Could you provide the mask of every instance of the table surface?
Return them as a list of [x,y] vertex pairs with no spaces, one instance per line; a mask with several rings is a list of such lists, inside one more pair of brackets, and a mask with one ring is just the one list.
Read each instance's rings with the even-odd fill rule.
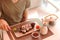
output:
[[[48,28],[55,34],[53,35],[48,37],[42,40],[60,40],[60,31],[59,33],[60,29],[59,24],[60,24],[60,12],[58,12],[53,14],[56,14],[59,18],[56,22],[56,25],[53,27]],[[45,16],[49,14],[49,13],[46,12],[40,8],[35,8],[37,9],[34,9],[30,11],[27,12],[31,14],[36,12],[37,13],[41,16],[42,19],[42,15],[44,17]],[[3,31],[4,39],[5,40],[10,40],[10,39],[6,31]],[[26,40],[31,39],[32,40],[32,37],[28,37],[29,36],[32,36],[30,35],[26,36],[28,38],[25,38]],[[15,40],[14,37],[12,38]],[[38,39],[33,39],[36,40]],[[30,18],[31,18],[31,17],[30,16]],[[23,36],[23,38],[24,38],[24,37]],[[22,39],[22,38],[21,37],[21,39]]]

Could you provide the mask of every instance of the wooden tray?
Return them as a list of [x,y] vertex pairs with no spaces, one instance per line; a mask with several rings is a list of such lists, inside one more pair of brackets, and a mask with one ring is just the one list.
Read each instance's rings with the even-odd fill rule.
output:
[[[30,33],[24,36],[20,37],[16,37],[14,33],[11,32],[13,36],[15,39],[16,40],[23,40],[28,39],[29,36],[31,39],[31,34]],[[48,34],[44,36],[42,34],[40,37],[41,40],[53,35],[53,33],[49,30],[48,29]],[[11,35],[10,32],[7,32],[9,36],[10,40],[14,40],[13,39]],[[33,40],[35,40],[34,38]],[[37,40],[37,39],[36,38],[36,40]]]
[[[28,34],[32,33],[33,31],[33,29],[32,29],[27,32],[23,34],[22,32],[17,32],[11,31],[11,32],[14,36],[15,38],[19,38]],[[12,29],[15,27],[20,27],[25,24],[32,23],[34,22],[31,21],[26,21],[24,22],[11,26],[11,30]]]
[[[16,32],[16,33],[12,31],[7,32],[11,40],[13,40],[13,38],[11,37],[11,34],[12,34],[15,39],[17,40],[18,39],[19,40],[21,37],[24,37],[24,38],[27,36],[29,37],[28,35],[31,35],[30,33],[32,33],[33,32],[33,29],[31,30],[30,31],[24,34],[21,33],[20,32]],[[33,23],[31,21],[28,21],[27,22],[26,21],[22,23],[21,23],[11,26],[11,28],[19,26],[26,24],[26,23]],[[41,35],[42,40],[43,39],[48,37],[54,34],[50,30],[48,30],[48,34],[46,35],[45,36]],[[10,34],[10,33],[12,33]],[[19,35],[19,34],[21,34]],[[23,38],[22,38],[23,39]]]

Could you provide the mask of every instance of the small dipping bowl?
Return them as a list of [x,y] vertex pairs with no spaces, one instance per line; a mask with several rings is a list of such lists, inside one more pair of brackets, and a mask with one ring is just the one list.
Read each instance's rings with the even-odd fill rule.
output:
[[39,32],[33,31],[35,32],[31,32],[33,33],[31,34],[33,38],[39,38],[40,36]]

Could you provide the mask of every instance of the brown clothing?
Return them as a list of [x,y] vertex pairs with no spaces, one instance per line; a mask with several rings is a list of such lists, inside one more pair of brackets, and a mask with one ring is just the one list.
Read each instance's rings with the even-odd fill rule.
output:
[[0,18],[2,18],[6,20],[9,24],[10,25],[16,24],[17,23],[21,21],[23,17],[23,13],[25,9],[29,7],[30,3],[30,1],[28,0],[17,0],[19,1],[15,4],[11,1],[13,0],[1,0],[0,3]]

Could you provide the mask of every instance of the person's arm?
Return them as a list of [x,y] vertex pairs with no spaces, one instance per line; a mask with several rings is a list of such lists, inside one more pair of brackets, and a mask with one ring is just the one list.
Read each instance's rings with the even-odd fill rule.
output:
[[25,21],[26,20],[28,15],[27,16],[28,12],[27,14],[28,10],[28,9],[30,5],[30,0],[26,0],[26,2],[25,9],[23,13],[23,17],[21,22]]
[[11,30],[7,22],[3,19],[1,17],[2,12],[0,10],[0,29],[7,31]]
[[7,31],[11,30],[7,22],[3,19],[1,17],[2,12],[0,10],[0,29]]
[[28,13],[26,12],[28,12],[27,8],[23,13],[23,17],[21,21],[22,22],[26,21],[27,19],[28,14],[27,16]]
[[7,31],[11,30],[8,24],[4,19],[0,19],[0,29]]
[[5,20],[1,18],[2,13],[1,9],[2,11],[1,3],[0,1],[0,29],[7,31],[11,30],[10,29],[9,25],[8,24]]

